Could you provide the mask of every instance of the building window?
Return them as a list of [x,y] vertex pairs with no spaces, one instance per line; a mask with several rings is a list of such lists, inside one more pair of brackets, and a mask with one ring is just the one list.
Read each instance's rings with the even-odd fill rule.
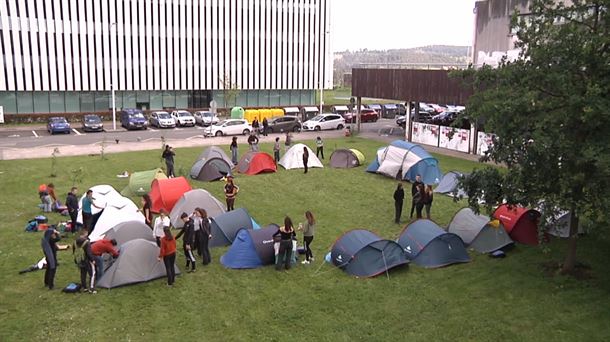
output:
[[16,93],[14,92],[0,92],[0,104],[2,105],[4,113],[10,113],[15,114],[18,112],[17,107],[17,102]]
[[66,112],[65,99],[65,93],[63,92],[50,92],[49,94],[50,106],[50,112],[53,113],[61,113]]
[[34,113],[33,97],[32,92],[24,91],[23,92],[19,92],[17,98],[17,112],[20,114],[25,114]]
[[68,112],[80,112],[80,93],[78,92],[66,92],[65,95],[65,111]]

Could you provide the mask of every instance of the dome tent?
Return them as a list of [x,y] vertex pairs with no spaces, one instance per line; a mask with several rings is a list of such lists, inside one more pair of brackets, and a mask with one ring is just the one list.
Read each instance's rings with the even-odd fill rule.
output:
[[303,153],[305,147],[309,153],[308,166],[310,168],[323,168],[323,165],[312,150],[304,144],[299,143],[294,145],[283,155],[278,164],[285,168],[287,170],[291,169],[304,168],[303,161]]
[[516,242],[517,242],[529,245],[538,245],[538,226],[537,222],[540,216],[539,212],[535,210],[517,206],[510,206],[504,203],[495,210],[492,216],[500,221],[504,226],[510,237]]
[[438,166],[438,160],[430,155],[424,148],[419,145],[400,140],[395,140],[388,146],[378,150],[376,158],[369,166],[366,171],[369,172],[382,174],[392,178],[397,178],[412,182],[416,181],[416,175],[421,175],[422,181],[426,184],[435,184],[439,182],[442,175]]
[[239,208],[211,218],[211,229],[212,239],[209,243],[210,247],[228,246],[232,244],[238,231],[241,229],[253,229],[252,219],[248,212],[245,208]]
[[188,182],[184,177],[175,177],[177,178],[159,179],[155,179],[151,186],[151,190],[149,194],[152,202],[152,206],[151,211],[155,213],[159,213],[160,209],[164,209],[168,212],[171,212],[175,204],[183,194],[191,190],[192,188]]
[[[112,186],[108,185],[97,185],[87,189],[92,191],[92,196],[96,205],[97,205],[103,208],[110,204],[110,205],[118,201],[122,201],[123,196],[115,190]],[[77,216],[77,222],[83,224],[82,215],[82,202],[86,195],[86,191],[81,197],[79,201],[79,212]],[[95,215],[103,211],[92,205],[92,214]]]
[[152,232],[149,226],[144,223],[140,221],[127,221],[118,224],[111,229],[105,234],[104,238],[109,240],[114,239],[117,241],[117,245],[120,246],[128,241],[139,239],[143,239],[155,242]]
[[225,211],[224,205],[210,193],[206,190],[202,189],[193,189],[183,194],[174,206],[169,215],[171,223],[174,228],[182,228],[184,225],[180,217],[183,212],[189,215],[194,212],[195,208],[199,207],[205,209],[209,218],[223,214]]
[[495,251],[513,243],[512,239],[510,238],[503,225],[497,220],[490,221],[490,217],[475,214],[470,208],[463,208],[456,213],[449,225],[447,229],[448,233],[453,233],[459,236],[467,246],[481,253],[489,253]]
[[219,259],[223,266],[233,269],[246,269],[257,268],[266,265],[274,264],[274,245],[273,234],[279,229],[278,225],[272,224],[259,230],[245,229],[239,229],[233,242],[225,254]]
[[159,168],[152,170],[135,172],[130,175],[128,185],[121,191],[121,195],[130,197],[133,196],[142,196],[146,194],[150,191],[152,182],[155,179],[166,179],[167,177],[162,169]]
[[268,173],[277,171],[277,167],[274,160],[272,156],[266,153],[262,152],[256,152],[250,151],[243,155],[238,164],[237,167],[238,172],[243,173],[250,175],[255,175],[261,173]]
[[457,263],[463,263],[471,261],[460,237],[455,234],[446,232],[431,220],[425,219],[419,219],[408,224],[398,238],[398,243],[403,249],[409,259],[419,266],[427,268],[432,268],[441,267]]
[[434,190],[435,193],[439,193],[454,197],[462,198],[467,197],[467,195],[462,188],[458,188],[459,178],[468,175],[455,171],[449,171],[443,176],[438,185]]
[[231,174],[232,165],[233,165],[231,160],[222,149],[216,146],[210,146],[201,153],[196,161],[193,165],[190,172],[190,178],[202,181],[213,181],[218,180],[226,176]]
[[125,197],[120,197],[120,199],[114,199],[112,204],[107,204],[96,222],[93,230],[90,234],[89,237],[91,241],[96,241],[100,239],[110,230],[114,227],[124,222],[133,221],[145,222],[145,218],[136,205],[129,199]]
[[409,263],[402,249],[396,242],[381,238],[375,234],[367,230],[361,229],[356,229],[347,232],[336,240],[331,249],[331,259],[333,264],[351,275],[359,277],[372,277],[385,272],[394,267]]
[[364,155],[359,151],[355,149],[337,149],[331,154],[330,161],[330,166],[334,168],[350,168],[359,166],[363,164],[365,160]]

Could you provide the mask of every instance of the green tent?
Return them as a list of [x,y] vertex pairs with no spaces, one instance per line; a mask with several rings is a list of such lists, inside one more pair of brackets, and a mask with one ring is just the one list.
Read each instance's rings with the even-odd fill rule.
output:
[[243,119],[244,117],[244,109],[241,107],[233,107],[231,110],[231,118],[234,119]]
[[350,149],[350,150],[357,158],[361,166],[362,165],[365,163],[365,157],[363,153],[356,149]]
[[136,172],[132,173],[129,179],[129,184],[120,192],[124,196],[142,196],[148,193],[151,189],[151,184],[154,179],[166,179],[167,177],[162,169],[158,168],[157,169],[145,171]]
[[361,165],[365,162],[365,158],[363,154],[359,151],[355,149],[337,149],[331,154],[330,161],[330,166],[334,168],[349,168],[356,167]]

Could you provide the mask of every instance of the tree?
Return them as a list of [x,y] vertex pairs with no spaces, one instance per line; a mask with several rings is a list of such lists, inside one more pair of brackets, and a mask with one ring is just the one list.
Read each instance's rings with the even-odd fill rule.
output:
[[506,172],[490,167],[476,171],[461,183],[469,196],[469,205],[478,211],[477,198],[484,198],[490,206],[506,201],[509,205],[544,206],[541,221],[541,231],[547,227],[559,210],[568,210],[571,215],[568,248],[560,273],[568,273],[574,270],[576,261],[577,231],[580,219],[607,219],[606,213],[610,210],[610,96],[610,20],[609,16],[610,0],[576,0],[569,6],[550,0],[531,0],[529,15],[513,15],[511,26],[517,37],[516,47],[522,51],[515,61],[502,60],[498,68],[483,67],[476,70],[471,68],[457,73],[476,92],[469,100],[466,116],[476,120],[485,119],[485,130],[495,134],[494,145],[483,159],[506,165]]
[[230,72],[226,72],[224,76],[220,81],[223,87],[223,96],[224,108],[229,108],[229,106],[236,106],[237,98],[241,92],[238,84],[231,82]]

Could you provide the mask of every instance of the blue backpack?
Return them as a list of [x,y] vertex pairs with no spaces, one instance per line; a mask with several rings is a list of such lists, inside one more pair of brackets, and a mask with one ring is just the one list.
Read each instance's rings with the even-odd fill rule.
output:
[[38,221],[35,219],[29,221],[28,222],[25,227],[25,231],[28,232],[37,232],[38,230]]

